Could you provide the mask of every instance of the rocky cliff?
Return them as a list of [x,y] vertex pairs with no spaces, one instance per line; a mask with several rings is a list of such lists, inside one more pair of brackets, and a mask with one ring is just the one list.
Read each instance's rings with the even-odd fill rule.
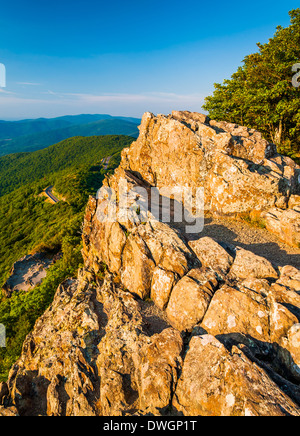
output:
[[[258,132],[227,123],[216,123],[203,115],[185,112],[175,112],[170,116],[144,114],[138,140],[123,152],[121,165],[98,192],[97,198],[90,198],[86,211],[83,232],[84,268],[79,271],[78,278],[67,280],[58,289],[52,305],[37,322],[34,329],[25,341],[21,357],[12,368],[7,383],[0,385],[0,415],[153,415],[250,416],[300,416],[300,271],[290,265],[279,268],[268,260],[238,246],[197,234],[190,234],[177,223],[158,221],[143,205],[143,192],[151,194],[151,188],[205,187],[205,210],[237,218],[245,213],[265,221],[267,228],[291,245],[299,245],[299,182],[300,168],[290,159],[277,154],[275,146],[264,140]],[[125,214],[117,193],[121,180],[125,180],[129,200]]]

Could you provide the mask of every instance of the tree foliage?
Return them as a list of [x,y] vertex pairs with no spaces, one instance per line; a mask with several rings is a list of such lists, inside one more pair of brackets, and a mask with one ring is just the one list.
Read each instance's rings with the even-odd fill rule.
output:
[[258,52],[246,56],[242,64],[229,80],[225,80],[222,84],[215,84],[215,90],[213,95],[206,98],[204,109],[208,112],[210,117],[216,120],[222,120],[247,126],[261,131],[267,139],[276,144],[281,153],[289,154],[294,158],[300,157],[300,88],[293,87],[292,82],[293,73],[292,66],[300,62],[300,8],[290,11],[291,23],[287,28],[278,26],[274,37],[270,39],[268,43],[262,44],[258,43]]

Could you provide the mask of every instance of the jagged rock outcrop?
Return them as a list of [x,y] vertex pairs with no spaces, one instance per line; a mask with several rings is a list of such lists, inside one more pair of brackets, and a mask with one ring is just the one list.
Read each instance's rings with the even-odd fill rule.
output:
[[146,113],[143,117],[138,140],[122,152],[122,161],[114,179],[110,179],[110,186],[114,186],[127,169],[153,186],[160,188],[166,187],[187,186],[195,188],[205,187],[205,208],[217,214],[235,216],[251,214],[262,220],[269,230],[287,243],[298,246],[299,242],[299,221],[300,168],[292,159],[279,155],[274,144],[268,143],[259,132],[230,123],[213,121],[201,114],[185,112],[174,112],[168,116]]
[[[25,340],[21,357],[12,368],[7,383],[0,386],[0,415],[147,415],[171,415],[300,416],[300,271],[289,264],[279,269],[268,260],[240,247],[197,234],[191,238],[173,223],[160,222],[140,204],[145,200],[140,188],[147,192],[153,187],[184,185],[196,187],[202,182],[207,190],[206,208],[227,214],[247,212],[252,208],[264,212],[275,207],[286,212],[297,199],[299,168],[290,160],[277,155],[274,146],[263,139],[258,132],[226,123],[213,122],[203,115],[175,112],[169,117],[146,114],[143,118],[139,139],[123,153],[121,165],[100,190],[96,198],[90,198],[86,211],[83,229],[83,248],[84,268],[79,271],[78,279],[67,280],[58,289],[52,305],[37,322],[32,332]],[[130,198],[125,208],[111,194],[110,187],[116,189],[121,179],[126,180]]]
[[59,287],[52,305],[38,321],[33,332],[27,338],[23,347],[22,357],[11,369],[8,384],[11,400],[21,415],[49,415],[53,416],[68,415],[92,416],[99,415],[120,415],[124,413],[134,413],[139,410],[155,413],[168,407],[176,384],[181,363],[182,340],[179,332],[169,326],[167,322],[150,312],[128,292],[119,289],[113,282],[112,277],[108,274],[102,285],[93,286],[86,281],[84,276],[77,280],[68,280]]

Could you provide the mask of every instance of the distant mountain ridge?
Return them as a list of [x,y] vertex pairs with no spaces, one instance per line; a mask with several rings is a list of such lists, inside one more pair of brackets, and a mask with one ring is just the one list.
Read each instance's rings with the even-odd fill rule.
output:
[[68,138],[56,144],[54,144],[44,149],[28,153],[16,153],[0,157],[0,197],[22,186],[40,179],[50,174],[67,169],[81,168],[83,166],[98,165],[104,157],[110,156],[120,152],[123,148],[127,147],[134,141],[133,137],[122,135],[98,135],[86,137],[79,136]]
[[83,114],[74,116],[70,115],[50,119],[42,118],[34,120],[8,121],[0,121],[0,156],[14,153],[35,151],[49,146],[74,136],[82,136],[125,135],[136,137],[138,136],[138,127],[141,119],[129,117],[116,117],[105,114]]

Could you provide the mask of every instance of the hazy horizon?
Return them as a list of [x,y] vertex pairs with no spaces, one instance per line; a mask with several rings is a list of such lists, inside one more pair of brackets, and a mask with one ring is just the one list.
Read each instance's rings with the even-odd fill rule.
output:
[[74,114],[66,113],[65,114],[58,116],[43,117],[43,116],[31,118],[12,118],[8,119],[0,118],[0,123],[1,121],[8,122],[29,121],[33,120],[44,119],[52,119],[64,117],[75,116],[92,115],[96,116],[97,115],[105,115],[113,117],[122,117],[130,119],[131,118],[141,119],[143,117],[138,117],[124,116],[123,114],[113,115],[105,113],[78,113]]

